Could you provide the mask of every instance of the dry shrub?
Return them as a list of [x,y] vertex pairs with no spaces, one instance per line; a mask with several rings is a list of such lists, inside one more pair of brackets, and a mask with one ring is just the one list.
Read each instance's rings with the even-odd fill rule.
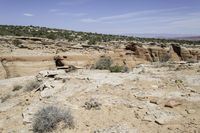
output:
[[128,72],[128,67],[124,66],[115,65],[115,66],[110,67],[109,71],[110,69],[110,72],[117,73],[121,73],[119,72],[125,73],[123,72]]
[[48,132],[53,132],[51,131],[56,130],[57,126],[62,122],[63,123],[65,128],[73,128],[74,126],[73,116],[72,116],[70,111],[69,110],[67,111],[54,106],[49,106],[40,110],[34,115],[33,130],[35,132],[41,133]]
[[110,57],[100,57],[100,59],[96,62],[95,67],[95,69],[104,70],[109,70],[110,67],[112,63],[112,61]]
[[23,86],[19,85],[14,85],[13,88],[12,92],[13,91],[17,91],[23,88]]
[[26,91],[31,91],[38,88],[41,84],[39,81],[35,80],[31,81],[29,81],[26,86]]
[[11,98],[11,95],[7,95],[3,97],[1,97],[1,102],[3,103],[7,101],[7,100]]
[[83,107],[88,110],[95,109],[96,110],[100,110],[100,108],[101,104],[94,99],[90,99],[90,101],[85,102],[84,106]]

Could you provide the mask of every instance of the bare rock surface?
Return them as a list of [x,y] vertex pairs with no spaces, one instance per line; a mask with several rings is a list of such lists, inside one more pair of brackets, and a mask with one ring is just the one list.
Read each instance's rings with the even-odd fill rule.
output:
[[137,129],[135,128],[130,128],[125,125],[114,125],[116,126],[112,126],[110,127],[105,129],[101,129],[96,131],[93,132],[95,133],[138,133]]

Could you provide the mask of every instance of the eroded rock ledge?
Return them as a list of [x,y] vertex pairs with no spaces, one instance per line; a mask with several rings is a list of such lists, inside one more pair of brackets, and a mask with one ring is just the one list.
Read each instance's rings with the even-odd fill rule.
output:
[[[72,43],[62,40],[51,40],[42,38],[14,37],[0,37],[0,79],[22,76],[26,76],[35,74],[40,71],[50,69],[56,68],[57,63],[54,58],[59,56],[63,63],[62,65],[71,65],[82,68],[90,68],[97,61],[99,57],[104,56],[110,56],[115,64],[124,65],[129,66],[127,67],[132,68],[136,65],[141,63],[156,62],[177,61],[181,61],[196,62],[200,60],[200,51],[199,47],[193,47],[184,45],[182,46],[175,44],[165,44],[167,45],[159,44],[131,42],[116,42],[104,43],[100,46],[96,46],[83,44],[79,43]],[[19,40],[20,44],[15,44],[13,40]]]

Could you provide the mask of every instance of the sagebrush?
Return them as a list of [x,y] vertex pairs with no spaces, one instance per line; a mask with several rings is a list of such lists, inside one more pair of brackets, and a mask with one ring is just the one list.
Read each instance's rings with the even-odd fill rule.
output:
[[110,69],[110,72],[117,73],[121,73],[119,72],[125,73],[123,72],[128,72],[128,67],[124,66],[115,65],[115,66],[110,67],[109,71]]
[[58,124],[62,122],[64,128],[73,128],[74,126],[73,116],[72,116],[70,111],[68,109],[67,111],[54,106],[49,106],[40,110],[34,115],[33,130],[33,131],[38,133],[51,132],[57,128]]
[[112,59],[109,57],[102,57],[96,62],[95,69],[105,70],[109,70],[110,67],[112,63]]
[[94,99],[90,99],[90,101],[85,102],[84,106],[83,107],[88,110],[95,109],[96,110],[100,110],[101,105],[102,104],[98,102]]

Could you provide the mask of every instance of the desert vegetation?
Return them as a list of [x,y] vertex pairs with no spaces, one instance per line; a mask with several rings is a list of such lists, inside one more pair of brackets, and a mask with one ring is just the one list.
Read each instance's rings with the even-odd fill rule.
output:
[[95,69],[104,70],[109,70],[109,69],[112,64],[112,59],[109,57],[100,57],[98,61],[97,61],[95,65]]
[[73,116],[72,116],[70,111],[68,110],[61,109],[57,107],[53,106],[47,106],[49,107],[45,107],[37,112],[34,117],[33,127],[33,131],[37,133],[51,132],[57,128],[58,124],[63,124],[63,128],[72,128],[74,127],[74,123]]
[[29,81],[26,85],[26,89],[24,90],[29,91],[33,91],[33,90],[38,88],[40,86],[40,82],[35,79],[36,80],[33,80]]
[[[176,40],[163,39],[147,38],[141,38],[128,36],[122,35],[118,35],[102,34],[86,32],[80,32],[68,30],[58,29],[48,28],[44,27],[32,26],[22,26],[4,25],[0,25],[0,35],[5,36],[5,35],[14,36],[34,37],[47,38],[54,40],[59,39],[64,39],[69,41],[70,42],[86,42],[90,45],[94,45],[104,43],[102,42],[123,41],[130,42],[135,41],[144,43],[147,42],[151,42],[151,45],[157,44],[162,44],[164,47],[166,43],[189,44],[187,45],[199,45],[200,43],[200,41],[196,41]],[[20,42],[14,42],[18,44]]]
[[1,103],[3,103],[7,101],[7,100],[11,98],[11,95],[6,95],[0,98],[1,99]]
[[112,66],[109,68],[110,72],[116,73],[120,72],[124,73],[122,72],[128,72],[128,67],[125,66],[115,65],[116,66]]
[[18,91],[24,87],[22,86],[17,84],[13,86],[13,90],[11,91]]
[[95,99],[90,99],[89,101],[85,102],[86,103],[82,106],[87,110],[92,110],[90,109],[100,110],[101,106],[101,104]]
[[97,61],[95,65],[95,69],[104,70],[108,70],[113,73],[126,72],[128,72],[128,67],[124,66],[125,65],[121,66],[117,64],[115,65],[113,65],[113,59],[112,61],[111,57],[106,57],[102,56],[104,57],[100,57],[98,61]]

